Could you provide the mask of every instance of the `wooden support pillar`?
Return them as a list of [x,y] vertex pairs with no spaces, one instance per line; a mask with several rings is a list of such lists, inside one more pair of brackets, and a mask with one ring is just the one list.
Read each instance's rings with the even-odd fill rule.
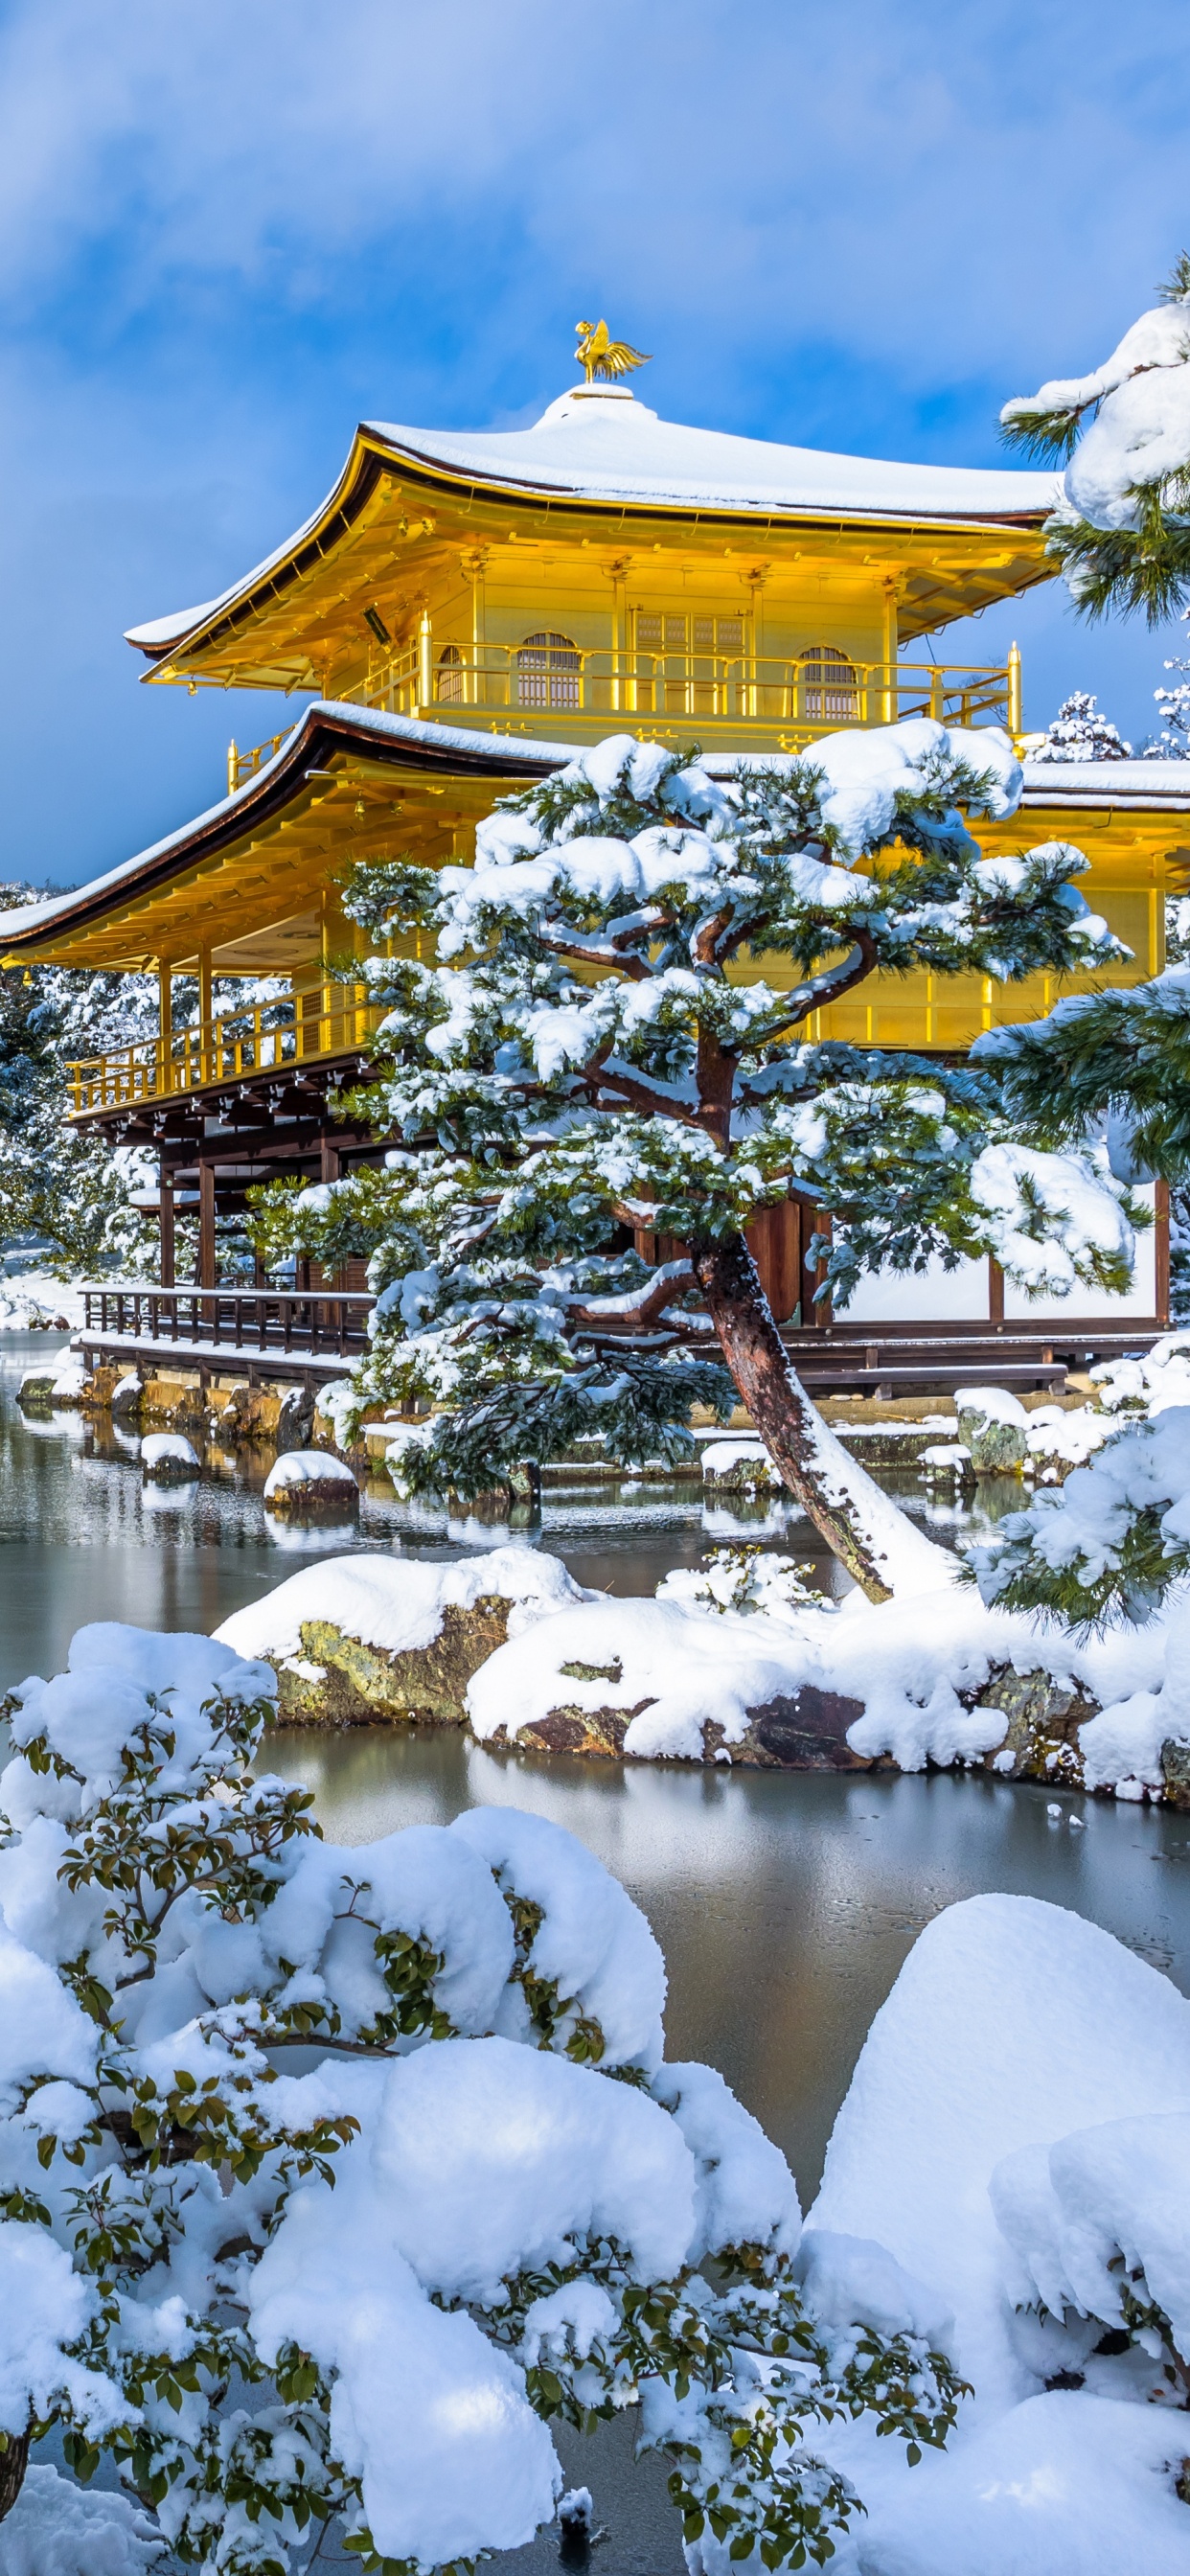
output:
[[320,1179],[323,1184],[337,1182],[341,1175],[341,1155],[337,1144],[323,1134],[320,1145]]
[[212,1002],[212,974],[211,953],[209,945],[200,948],[198,954],[199,1005],[198,1009],[199,1031],[200,1079],[205,1082],[211,1079],[215,1070],[211,1060],[210,1028],[213,1015]]
[[1002,1266],[990,1255],[988,1261],[988,1313],[990,1323],[999,1326],[1003,1324],[1005,1315],[1005,1280]]
[[197,1272],[196,1284],[201,1288],[213,1288],[216,1284],[215,1189],[215,1165],[208,1159],[199,1159],[199,1226]]
[[172,1172],[163,1163],[159,1170],[160,1281],[163,1287],[173,1287],[176,1283],[175,1214]]
[[158,1091],[166,1093],[173,1089],[172,1039],[173,1035],[172,996],[172,968],[168,961],[159,959],[157,967],[159,994]]

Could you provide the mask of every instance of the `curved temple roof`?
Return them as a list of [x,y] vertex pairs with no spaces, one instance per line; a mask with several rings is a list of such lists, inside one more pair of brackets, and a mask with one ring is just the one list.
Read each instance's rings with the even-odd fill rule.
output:
[[624,389],[601,387],[564,393],[531,428],[497,432],[434,431],[378,422],[364,424],[338,486],[299,531],[218,598],[127,630],[127,641],[153,658],[175,648],[233,602],[247,595],[347,498],[357,473],[361,448],[476,489],[642,508],[772,518],[1036,525],[1054,507],[1059,479],[1055,474],[910,464],[859,458],[665,422]]

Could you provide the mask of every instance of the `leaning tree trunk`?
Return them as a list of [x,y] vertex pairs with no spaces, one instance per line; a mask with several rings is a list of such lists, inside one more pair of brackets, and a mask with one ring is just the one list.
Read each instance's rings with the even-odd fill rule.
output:
[[886,1601],[896,1589],[894,1558],[910,1570],[913,1589],[947,1580],[947,1559],[887,1498],[834,1437],[802,1387],[780,1337],[751,1254],[739,1233],[718,1241],[703,1239],[690,1244],[690,1257],[730,1373],[784,1483],[828,1545],[872,1602]]
[[11,2511],[17,2500],[25,2477],[30,2446],[30,2432],[19,2435],[10,2434],[0,2455],[0,2522]]

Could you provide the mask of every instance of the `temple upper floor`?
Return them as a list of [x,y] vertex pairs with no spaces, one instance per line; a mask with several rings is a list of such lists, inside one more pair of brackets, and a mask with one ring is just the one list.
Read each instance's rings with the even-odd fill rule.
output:
[[1012,672],[912,658],[916,640],[1052,575],[1041,530],[1055,493],[1053,475],[882,463],[666,423],[622,386],[590,385],[561,396],[532,429],[468,434],[364,424],[332,494],[300,531],[218,599],[129,631],[155,682],[297,692],[498,734],[583,742],[624,723],[659,738],[789,751],[846,723],[874,724],[925,711],[950,722],[1022,722]]

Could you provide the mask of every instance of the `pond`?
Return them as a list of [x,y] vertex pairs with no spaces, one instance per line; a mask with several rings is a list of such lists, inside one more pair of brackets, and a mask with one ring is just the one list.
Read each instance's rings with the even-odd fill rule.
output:
[[[1099,1922],[1190,1991],[1190,1817],[953,1774],[905,1777],[728,1772],[492,1754],[457,1735],[369,1728],[327,1735],[281,1730],[271,1742],[274,1767],[310,1784],[327,1834],[351,1843],[482,1802],[522,1805],[569,1827],[618,1875],[649,1917],[667,1956],[670,1980],[668,2054],[709,2059],[786,2151],[807,2204],[863,2037],[918,1931],[944,1905],[991,1888],[1042,1896]],[[294,1570],[293,1546],[273,1538],[260,1498],[266,1463],[211,1459],[203,1481],[177,1495],[142,1486],[135,1439],[89,1428],[75,1415],[27,1424],[12,1401],[24,1368],[45,1357],[45,1339],[0,1339],[0,1684],[61,1665],[72,1630],[92,1618],[206,1630]],[[544,1539],[582,1580],[624,1594],[650,1592],[669,1565],[696,1562],[709,1537],[746,1531],[810,1557],[810,1532],[791,1512],[704,1515],[695,1488],[642,1486],[617,1493],[548,1496]],[[680,2568],[680,2550],[659,2464],[631,2472],[621,2431],[599,2439],[599,2477],[564,2445],[567,2469],[588,2477],[616,2544],[602,2564],[630,2572]],[[301,1542],[303,1558],[360,1546],[439,1556],[494,1537],[473,1525],[452,1535],[416,1521],[379,1482],[365,1493],[360,1525]],[[912,1485],[914,1507],[941,1536],[959,1526],[956,1508],[930,1509]],[[525,2562],[548,2564],[554,2545],[540,2540]]]

